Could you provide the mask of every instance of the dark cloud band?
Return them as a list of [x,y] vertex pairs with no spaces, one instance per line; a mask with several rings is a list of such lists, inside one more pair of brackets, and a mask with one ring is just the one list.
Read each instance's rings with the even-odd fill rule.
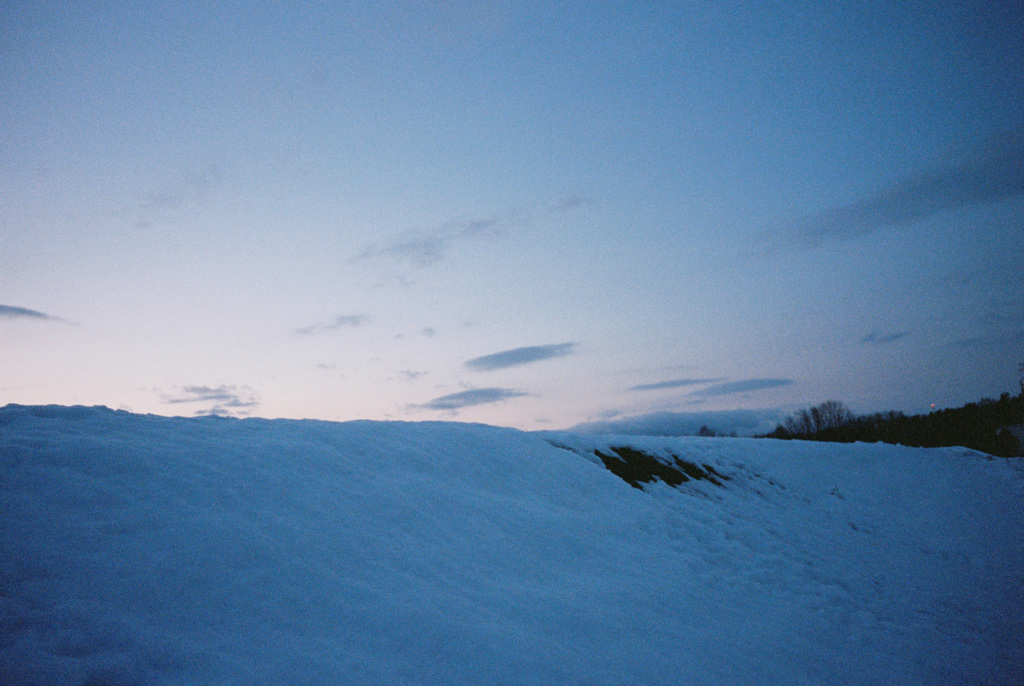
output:
[[780,387],[789,385],[793,383],[793,379],[748,379],[723,383],[707,387],[691,394],[692,396],[701,397],[711,397],[748,392]]
[[946,167],[909,177],[877,193],[850,204],[827,209],[798,222],[794,228],[794,236],[797,241],[811,248],[830,240],[842,240],[870,234],[886,227],[904,225],[946,211],[966,206],[1001,201],[1024,194],[1024,126],[993,139],[973,153]]
[[668,389],[716,382],[721,380],[721,378],[713,378],[709,379],[678,379],[634,386],[628,389],[634,391],[642,391]]
[[0,305],[0,318],[23,318],[56,321],[63,321],[58,318],[39,311],[21,307]]
[[513,367],[572,354],[576,348],[576,343],[566,343],[524,347],[512,349],[471,359],[464,363],[467,368],[479,371],[488,371]]
[[418,407],[431,410],[454,410],[477,405],[496,403],[512,398],[528,395],[523,392],[510,389],[498,388],[483,388],[470,390],[443,396],[434,399]]

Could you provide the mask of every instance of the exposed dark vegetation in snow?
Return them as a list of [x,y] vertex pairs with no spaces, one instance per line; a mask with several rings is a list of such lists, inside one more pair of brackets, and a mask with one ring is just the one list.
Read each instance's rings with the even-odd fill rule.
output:
[[682,459],[674,455],[670,455],[672,463],[664,462],[645,452],[625,446],[609,448],[616,455],[610,456],[596,449],[595,454],[611,472],[636,488],[642,489],[641,483],[650,483],[657,478],[671,486],[676,486],[690,480],[705,480],[715,485],[721,486],[723,481],[727,481],[729,477],[722,475],[709,465],[700,465]]
[[767,436],[772,438],[843,442],[881,442],[919,447],[937,447],[962,446],[1000,457],[1011,457],[1022,455],[1022,447],[1011,428],[1024,424],[1024,392],[1017,396],[1004,393],[998,400],[986,399],[957,408],[940,410],[924,415],[908,416],[900,412],[885,412],[857,417],[839,402],[830,401],[814,407],[796,412]]

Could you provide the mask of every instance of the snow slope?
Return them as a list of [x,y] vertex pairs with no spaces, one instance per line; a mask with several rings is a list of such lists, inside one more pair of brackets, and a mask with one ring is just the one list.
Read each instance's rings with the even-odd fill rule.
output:
[[[1018,463],[964,450],[716,438],[661,438],[524,432],[481,425],[155,417],[94,408],[7,406],[0,419],[0,684],[26,684],[1015,684],[1024,683],[1024,473]],[[626,446],[682,472],[715,475],[670,486],[658,481],[635,488],[605,468],[601,458],[618,459],[612,448]]]

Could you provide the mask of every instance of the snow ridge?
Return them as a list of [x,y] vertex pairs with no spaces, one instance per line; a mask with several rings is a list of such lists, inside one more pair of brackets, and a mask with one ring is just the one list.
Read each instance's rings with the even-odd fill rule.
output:
[[[974,451],[742,439],[594,436],[439,422],[332,422],[142,416],[100,408],[8,406],[0,410],[0,684],[377,684],[742,684],[899,683],[1010,684],[1024,681],[1024,547],[1021,461],[996,460]],[[651,479],[615,475],[606,463],[649,467]]]

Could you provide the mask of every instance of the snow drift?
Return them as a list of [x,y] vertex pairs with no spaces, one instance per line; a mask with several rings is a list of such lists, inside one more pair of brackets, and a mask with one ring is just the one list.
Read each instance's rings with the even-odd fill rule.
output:
[[[760,684],[885,683],[1014,684],[1024,682],[1024,477],[1018,461],[997,460],[965,449],[912,449],[899,446],[540,433],[453,423],[329,422],[139,416],[100,408],[7,406],[0,419],[0,684],[34,684]],[[605,467],[629,466],[631,482]],[[665,468],[687,478],[666,478]]]

